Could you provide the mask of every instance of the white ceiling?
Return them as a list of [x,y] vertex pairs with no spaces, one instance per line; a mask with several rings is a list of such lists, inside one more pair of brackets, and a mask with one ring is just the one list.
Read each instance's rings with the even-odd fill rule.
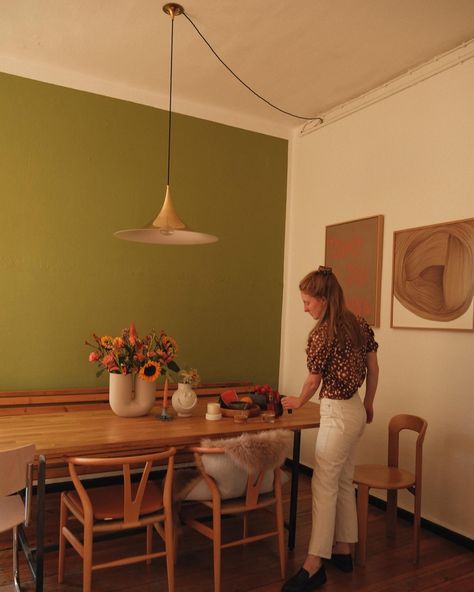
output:
[[[269,100],[284,109],[307,117],[319,115],[389,81],[413,68],[470,40],[474,35],[474,0],[298,0],[183,0],[184,9],[224,61],[249,85]],[[162,10],[163,0],[0,0],[0,71],[115,97],[167,108],[170,26],[170,19]],[[183,15],[175,20],[175,46],[173,102],[174,110],[230,124],[284,136],[303,122],[275,111],[257,99],[231,76],[211,53]]]

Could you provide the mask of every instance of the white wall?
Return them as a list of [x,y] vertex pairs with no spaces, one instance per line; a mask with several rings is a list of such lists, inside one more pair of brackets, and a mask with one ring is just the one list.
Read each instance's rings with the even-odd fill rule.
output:
[[[401,412],[421,415],[429,421],[424,454],[424,490],[422,508],[423,517],[466,536],[474,535],[474,514],[472,510],[474,465],[474,333],[467,332],[390,329],[390,312],[393,234],[396,230],[474,217],[473,138],[474,60],[470,60],[308,135],[294,138],[290,145],[289,183],[281,360],[280,389],[283,394],[298,394],[306,372],[304,347],[312,321],[303,311],[297,286],[304,274],[324,262],[325,225],[381,214],[385,217],[382,280],[381,327],[375,330],[379,344],[380,382],[376,399],[375,420],[366,430],[358,452],[358,462],[386,462],[387,424],[390,417]],[[316,430],[303,435],[302,462],[311,467]],[[399,500],[402,506],[412,511],[412,497],[406,491]],[[412,466],[405,446],[402,451],[407,468]]]

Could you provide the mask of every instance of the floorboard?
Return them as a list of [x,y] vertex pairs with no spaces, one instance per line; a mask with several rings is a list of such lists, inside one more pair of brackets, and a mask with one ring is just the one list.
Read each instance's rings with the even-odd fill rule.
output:
[[[474,592],[474,557],[466,547],[422,529],[420,565],[412,565],[411,526],[406,520],[398,519],[396,537],[390,538],[385,537],[384,511],[370,506],[369,513],[369,534],[367,563],[364,569],[357,567],[352,574],[344,574],[331,566],[327,566],[328,580],[322,590],[326,592]],[[280,592],[281,585],[276,539],[224,550],[222,554],[222,591],[227,592]],[[176,592],[212,592],[212,543],[196,532],[183,529],[179,541],[179,556],[176,565]],[[165,559],[157,559],[149,567],[145,563],[93,572],[93,590],[97,592],[167,592]],[[304,558],[311,527],[311,495],[309,477],[302,475],[300,481],[297,536],[295,549],[288,556],[288,576],[299,568]],[[57,584],[57,551],[52,551],[45,556],[45,592],[80,592],[82,588],[81,564],[78,556],[69,548],[66,557],[66,575],[64,585]],[[96,545],[97,556],[106,561],[123,550],[144,548],[144,535],[137,534],[118,539],[102,541]],[[11,583],[11,533],[1,533],[0,538],[0,592],[10,592],[14,589]],[[47,494],[46,544],[57,544],[59,494]],[[34,592],[34,585],[23,558],[21,558],[21,576],[25,592]],[[240,528],[240,523],[234,517],[225,520],[225,531],[229,537]],[[257,529],[272,518],[271,513],[263,511],[253,525]],[[285,512],[287,516],[289,501],[289,491],[285,491]]]

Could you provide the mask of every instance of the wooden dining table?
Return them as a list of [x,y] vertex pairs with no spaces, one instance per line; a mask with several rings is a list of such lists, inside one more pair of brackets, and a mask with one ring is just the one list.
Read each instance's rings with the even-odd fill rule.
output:
[[279,429],[290,429],[294,435],[291,457],[291,481],[290,508],[288,520],[288,547],[293,550],[295,544],[299,462],[300,458],[301,430],[319,427],[319,404],[309,403],[290,414],[286,412],[272,423],[265,422],[261,415],[249,418],[246,423],[236,423],[232,417],[224,417],[218,421],[205,419],[207,403],[217,400],[206,397],[199,400],[191,417],[175,417],[170,421],[159,420],[160,410],[157,406],[147,416],[131,418],[118,417],[109,409],[100,409],[0,416],[0,451],[32,442],[36,445],[37,513],[35,561],[36,591],[41,592],[43,576],[45,483],[68,478],[66,459],[68,455],[80,456],[114,456],[145,453],[172,446],[178,448],[178,454],[185,451],[186,447],[200,442],[204,438],[217,438],[237,436],[243,433]]

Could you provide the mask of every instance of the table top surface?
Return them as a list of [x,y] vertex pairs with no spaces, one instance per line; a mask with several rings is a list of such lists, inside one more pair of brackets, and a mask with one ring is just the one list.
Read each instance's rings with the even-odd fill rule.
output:
[[[110,409],[102,410],[89,410],[73,412],[62,412],[0,417],[0,451],[30,443],[35,443],[38,455],[44,455],[48,464],[64,464],[64,455],[113,455],[146,452],[159,448],[173,446],[180,447],[199,442],[203,438],[231,437],[246,432],[260,431],[277,428],[296,430],[319,427],[319,405],[311,402],[290,414],[286,412],[273,423],[264,422],[260,415],[248,419],[247,424],[236,423],[231,417],[215,421],[205,419],[208,400],[199,401],[190,418],[174,417],[172,421],[159,421],[160,408],[155,407],[147,416],[132,418],[117,417]],[[175,413],[169,408],[170,414]]]

